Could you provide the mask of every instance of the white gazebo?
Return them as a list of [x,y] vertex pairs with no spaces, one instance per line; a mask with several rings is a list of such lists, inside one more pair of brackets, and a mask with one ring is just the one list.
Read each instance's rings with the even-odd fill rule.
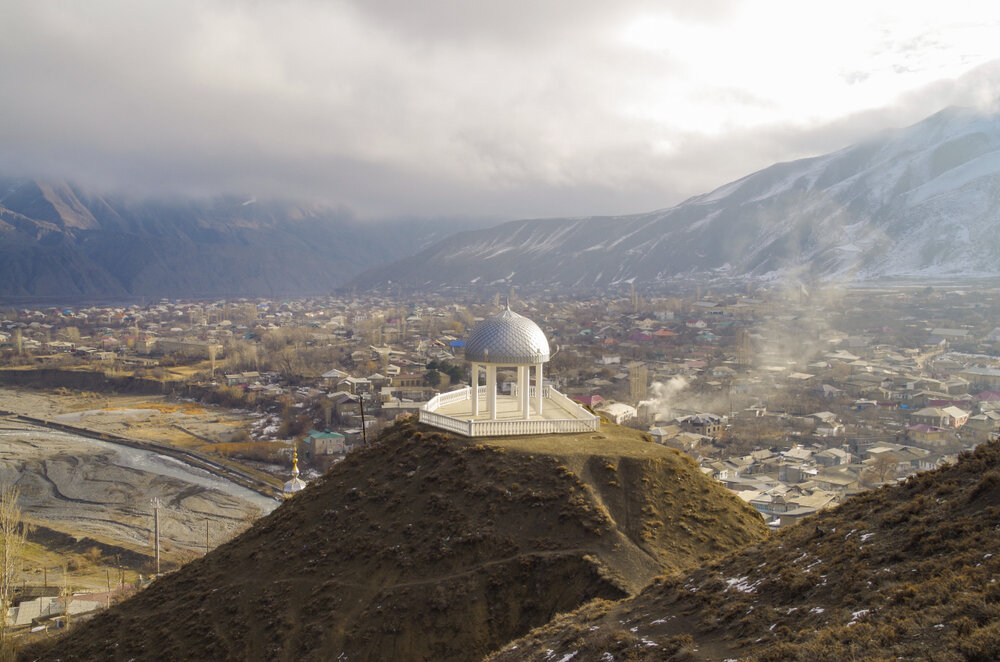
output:
[[[468,436],[492,436],[590,431],[598,428],[600,419],[551,387],[545,387],[543,381],[543,365],[550,357],[548,341],[537,324],[507,308],[498,314],[483,320],[472,329],[466,344],[465,357],[471,364],[470,374],[472,386],[435,396],[420,409],[420,421]],[[517,378],[509,396],[498,394],[497,371],[501,368],[516,368]],[[486,386],[478,386],[480,370],[485,370]],[[533,370],[534,386],[530,385]]]

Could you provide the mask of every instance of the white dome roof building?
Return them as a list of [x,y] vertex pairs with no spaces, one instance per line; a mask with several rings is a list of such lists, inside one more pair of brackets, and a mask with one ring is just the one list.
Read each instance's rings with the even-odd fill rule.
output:
[[467,341],[465,352],[466,360],[476,363],[537,364],[547,362],[550,358],[548,341],[539,326],[529,319],[512,311],[508,308],[499,314],[482,321],[473,328]]
[[[596,429],[598,418],[550,387],[544,387],[543,366],[550,358],[550,348],[545,334],[534,321],[507,309],[480,322],[472,329],[466,342],[465,357],[470,363],[470,381],[472,386],[436,396],[421,409],[420,421],[470,436],[496,436],[512,434],[539,434],[549,432],[576,432]],[[518,376],[509,396],[500,396],[497,391],[497,368],[515,368]],[[485,386],[478,386],[481,369],[485,371]]]

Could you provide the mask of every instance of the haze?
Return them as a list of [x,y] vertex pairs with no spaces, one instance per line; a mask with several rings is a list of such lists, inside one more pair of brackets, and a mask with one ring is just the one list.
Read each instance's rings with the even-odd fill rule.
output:
[[0,174],[64,178],[102,190],[147,195],[212,195],[225,193],[292,198],[336,205],[365,218],[412,216],[490,219],[630,213],[665,207],[776,162],[832,151],[883,129],[912,123],[948,105],[993,106],[1000,80],[1000,5],[984,2],[770,3],[718,0],[708,2],[580,1],[477,3],[436,0],[415,4],[389,1],[256,3],[220,0],[160,3],[108,0],[95,2],[6,2],[0,8],[6,35],[0,43],[0,78],[6,93],[0,112]]

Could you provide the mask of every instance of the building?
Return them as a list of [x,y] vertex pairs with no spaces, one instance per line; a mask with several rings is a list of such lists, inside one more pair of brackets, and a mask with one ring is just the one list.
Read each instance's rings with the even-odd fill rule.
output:
[[619,425],[625,424],[633,420],[637,417],[637,411],[635,407],[622,403],[606,403],[594,410],[605,417],[610,421]]
[[[544,333],[533,321],[510,310],[509,305],[505,310],[478,323],[471,331],[466,344],[465,358],[470,364],[471,386],[434,396],[419,410],[419,420],[424,423],[470,437],[596,431],[599,427],[599,418],[552,387],[544,384],[543,364],[549,360],[549,345]],[[517,376],[509,395],[499,395],[497,373],[499,368],[514,368]],[[481,369],[485,371],[486,386],[477,386]]]

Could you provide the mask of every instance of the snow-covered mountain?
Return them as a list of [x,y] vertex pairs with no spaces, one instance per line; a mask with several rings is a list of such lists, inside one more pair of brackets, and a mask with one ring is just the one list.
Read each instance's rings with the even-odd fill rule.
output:
[[985,115],[972,110],[951,108],[940,112],[919,123],[827,155],[774,165],[666,210],[631,216],[517,221],[452,236],[405,260],[369,271],[354,281],[357,286],[378,286],[390,282],[417,287],[508,284],[526,287],[602,288],[622,282],[655,283],[685,277],[778,279],[791,274],[808,278],[862,280],[889,277],[925,278],[987,277],[1000,275],[1000,115]]

